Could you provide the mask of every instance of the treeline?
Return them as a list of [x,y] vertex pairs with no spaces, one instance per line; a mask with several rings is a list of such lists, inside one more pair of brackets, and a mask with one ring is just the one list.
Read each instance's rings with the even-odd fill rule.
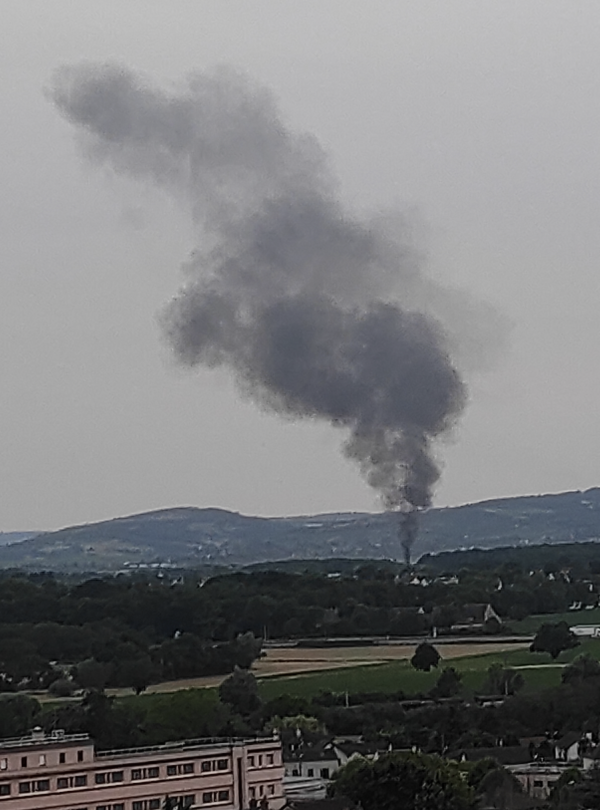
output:
[[487,549],[476,548],[441,552],[437,554],[424,554],[419,561],[419,566],[433,572],[457,572],[464,569],[495,570],[507,565],[514,565],[520,569],[537,570],[541,568],[549,570],[572,569],[582,575],[586,572],[593,575],[600,574],[600,542],[596,541],[582,542],[568,543],[546,543],[517,546],[504,546]]
[[0,691],[51,688],[58,695],[65,695],[77,688],[131,687],[140,692],[152,682],[230,673],[236,666],[248,669],[260,654],[261,642],[250,633],[212,634],[199,614],[193,621],[187,612],[206,610],[206,600],[196,598],[199,593],[196,585],[176,590],[158,583],[93,579],[83,583],[72,585],[49,577],[7,578],[0,580]]
[[[45,688],[58,679],[86,689],[128,685],[139,691],[155,681],[230,673],[235,666],[248,668],[259,654],[263,638],[309,639],[374,635],[407,636],[446,631],[461,620],[464,604],[491,604],[510,630],[510,622],[532,614],[565,611],[572,602],[592,603],[597,599],[600,577],[589,572],[539,570],[534,573],[511,564],[494,571],[464,570],[454,577],[416,576],[411,571],[401,575],[367,564],[354,573],[338,577],[270,571],[224,575],[204,581],[193,575],[170,583],[154,578],[95,578],[79,583],[48,576],[15,576],[0,578],[0,689]],[[495,621],[488,631],[503,629]]]

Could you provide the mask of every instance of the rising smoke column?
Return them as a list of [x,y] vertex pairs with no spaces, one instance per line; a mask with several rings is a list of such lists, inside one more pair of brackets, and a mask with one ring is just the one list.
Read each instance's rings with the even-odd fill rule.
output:
[[61,114],[78,128],[87,156],[126,175],[151,180],[179,198],[192,212],[197,235],[196,247],[184,266],[186,282],[162,314],[162,324],[179,362],[191,366],[228,367],[244,393],[265,408],[292,416],[324,419],[346,431],[345,454],[357,461],[366,480],[380,494],[384,507],[404,513],[402,540],[407,561],[416,531],[415,511],[429,506],[440,471],[433,454],[434,442],[449,431],[466,403],[465,385],[451,356],[448,336],[425,302],[445,294],[422,274],[416,252],[393,239],[376,221],[362,221],[342,209],[323,153],[314,138],[290,131],[282,121],[271,93],[228,68],[192,77],[182,88],[158,89],[120,65],[83,65],[62,68],[57,74],[50,94]]

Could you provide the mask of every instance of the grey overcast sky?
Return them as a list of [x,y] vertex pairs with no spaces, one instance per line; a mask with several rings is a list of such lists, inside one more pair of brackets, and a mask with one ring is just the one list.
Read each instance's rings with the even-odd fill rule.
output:
[[340,451],[342,433],[323,423],[285,421],[241,399],[225,371],[185,371],[173,365],[156,317],[181,283],[180,265],[194,246],[190,220],[183,209],[151,187],[119,179],[84,163],[73,130],[43,94],[55,69],[62,64],[117,60],[163,83],[221,63],[232,64],[272,89],[290,126],[314,133],[326,150],[339,180],[341,200],[352,210],[366,212],[394,206],[411,212],[431,277],[493,304],[511,326],[507,339],[487,371],[469,376],[470,403],[451,440],[439,450],[445,469],[434,500],[441,505],[501,496],[597,486],[600,451],[598,343],[600,335],[600,3],[596,0],[198,0],[3,0],[0,58],[0,322],[2,395],[0,399],[0,530],[46,529],[172,505],[219,506],[250,514],[272,515],[380,509],[375,495]]

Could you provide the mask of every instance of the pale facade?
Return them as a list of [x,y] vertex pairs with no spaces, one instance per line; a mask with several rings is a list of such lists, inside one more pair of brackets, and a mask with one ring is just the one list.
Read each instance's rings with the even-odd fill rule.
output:
[[277,737],[225,740],[194,740],[136,749],[97,752],[89,735],[66,735],[58,731],[48,735],[36,729],[29,737],[0,740],[0,810],[160,810],[167,795],[181,801],[188,807],[222,810],[245,810],[253,800],[270,810],[279,810],[284,803],[281,741]]

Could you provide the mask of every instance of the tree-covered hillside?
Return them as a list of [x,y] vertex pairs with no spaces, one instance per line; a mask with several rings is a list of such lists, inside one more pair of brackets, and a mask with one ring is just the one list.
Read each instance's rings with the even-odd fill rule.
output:
[[[25,567],[34,569],[94,571],[115,570],[135,564],[172,563],[179,566],[240,566],[267,561],[339,558],[402,559],[402,551],[398,538],[398,516],[391,513],[336,513],[309,517],[267,518],[250,517],[224,510],[181,507],[135,515],[40,535],[0,548],[0,567]],[[600,488],[587,491],[491,500],[457,507],[433,509],[421,515],[420,529],[413,556],[418,559],[423,553],[474,547],[485,548],[593,540],[600,538]]]

